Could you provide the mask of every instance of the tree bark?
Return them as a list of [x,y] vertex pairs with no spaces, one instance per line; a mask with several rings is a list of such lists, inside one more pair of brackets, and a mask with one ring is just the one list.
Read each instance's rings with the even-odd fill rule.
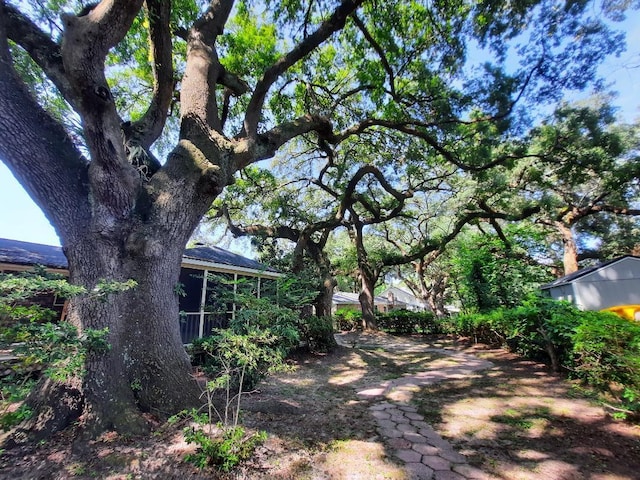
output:
[[315,304],[316,315],[319,317],[323,316],[328,317],[332,315],[332,304],[334,288],[338,283],[330,271],[325,271],[322,276],[322,282],[320,287],[320,291],[316,299]]
[[[199,406],[199,389],[193,377],[189,358],[182,343],[178,327],[178,298],[174,288],[178,281],[183,247],[176,245],[165,248],[140,250],[124,244],[115,246],[110,242],[94,238],[67,248],[66,253],[69,258],[71,283],[85,286],[90,293],[101,279],[116,281],[135,280],[138,284],[128,291],[111,294],[104,298],[97,298],[91,294],[72,298],[67,320],[77,326],[80,331],[107,329],[109,349],[105,352],[94,352],[87,356],[84,375],[65,382],[44,381],[29,402],[39,414],[25,426],[30,432],[32,438],[44,438],[81,418],[85,436],[92,437],[105,430],[114,430],[124,434],[136,435],[146,433],[148,426],[140,413],[149,412],[162,419],[187,408]],[[43,398],[52,399],[43,405]],[[82,406],[73,409],[69,405]]]
[[377,331],[378,327],[375,315],[375,306],[374,301],[375,297],[374,292],[375,280],[361,273],[361,277],[362,281],[361,290],[359,297],[362,313],[362,326],[364,331]]
[[370,263],[364,243],[363,228],[363,223],[357,220],[357,216],[352,209],[352,214],[354,219],[353,228],[349,230],[349,234],[355,245],[358,264],[358,272],[361,283],[361,289],[359,297],[362,315],[362,326],[364,331],[377,331],[378,328],[375,316],[374,294],[375,284],[377,281],[379,273]]
[[328,233],[326,233],[319,244],[312,241],[306,246],[316,264],[319,270],[320,283],[320,290],[315,303],[316,315],[320,317],[324,316],[329,318],[332,314],[333,298],[333,293],[337,282],[333,274],[331,262],[323,248],[328,238]]
[[[427,284],[427,262],[425,258],[420,258],[415,265],[415,269],[419,284],[420,297],[426,303],[437,318],[442,318],[448,315],[444,306],[444,301],[447,285],[448,274],[441,271],[432,274],[431,284]],[[435,260],[435,255],[431,260]],[[415,286],[411,290],[415,290]]]
[[567,225],[557,220],[554,224],[561,237],[563,245],[563,257],[564,275],[568,275],[577,271],[578,269],[578,248],[570,225]]
[[446,289],[446,275],[442,274],[443,275],[436,275],[432,282],[431,288],[427,288],[424,292],[423,297],[424,300],[437,318],[444,318],[447,314],[446,310],[444,306],[444,301]]

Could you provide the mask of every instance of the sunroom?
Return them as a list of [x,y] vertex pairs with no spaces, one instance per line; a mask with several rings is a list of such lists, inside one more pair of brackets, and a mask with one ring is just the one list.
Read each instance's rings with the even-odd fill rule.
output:
[[282,274],[258,262],[217,247],[195,246],[184,251],[179,287],[180,325],[181,335],[184,343],[190,343],[195,339],[208,335],[213,328],[226,328],[231,320],[235,319],[239,307],[234,300],[241,295],[251,295],[257,298],[269,296],[275,297],[277,286],[277,280]]

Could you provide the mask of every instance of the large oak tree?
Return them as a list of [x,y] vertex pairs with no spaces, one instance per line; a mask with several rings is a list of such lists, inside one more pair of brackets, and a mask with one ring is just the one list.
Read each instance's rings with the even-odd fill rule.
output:
[[[595,244],[598,237],[597,230],[603,228],[612,232],[617,221],[624,222],[620,217],[636,217],[640,215],[637,203],[640,197],[638,151],[640,140],[637,125],[616,124],[612,106],[602,99],[594,98],[591,105],[561,105],[547,121],[532,133],[531,157],[516,169],[513,175],[514,183],[526,197],[538,201],[542,207],[536,221],[550,230],[561,243],[564,276],[578,271],[578,262],[585,253],[592,255],[596,253],[587,248],[579,249],[579,236],[588,239]],[[609,249],[608,253],[619,255],[626,252]]]
[[[532,1],[393,1],[383,4],[353,0],[322,2],[293,0],[267,1],[254,6],[246,2],[178,0],[104,0],[81,9],[81,2],[57,1],[35,3],[0,1],[0,157],[55,226],[69,262],[70,280],[91,290],[101,278],[112,281],[136,280],[137,287],[102,303],[88,296],[72,299],[68,320],[81,328],[109,328],[110,350],[88,357],[85,377],[41,385],[34,427],[44,434],[64,427],[81,416],[89,434],[111,428],[128,434],[146,431],[141,411],[166,416],[196,402],[198,393],[178,331],[177,284],[183,248],[203,214],[240,169],[273,156],[281,147],[304,134],[323,150],[370,129],[390,129],[419,138],[455,166],[472,167],[485,159],[469,159],[471,165],[462,165],[457,140],[472,133],[481,141],[481,128],[471,132],[467,126],[493,122],[506,137],[516,132],[521,115],[514,118],[518,103],[558,99],[566,88],[585,88],[593,78],[597,60],[624,45],[593,13],[591,2],[546,0]],[[493,59],[485,65],[473,60],[474,54]],[[507,72],[504,60],[508,53],[514,60]]]

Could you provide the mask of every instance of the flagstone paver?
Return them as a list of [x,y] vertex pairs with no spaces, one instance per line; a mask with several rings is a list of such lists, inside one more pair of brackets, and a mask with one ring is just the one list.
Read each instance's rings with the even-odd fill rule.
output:
[[[430,426],[409,402],[416,388],[449,379],[463,378],[476,371],[491,368],[494,364],[468,354],[463,354],[452,350],[427,347],[416,342],[384,335],[359,336],[355,341],[351,337],[348,341],[339,334],[335,336],[339,344],[352,348],[399,350],[406,352],[435,352],[449,356],[454,363],[449,366],[408,375],[363,388],[356,393],[359,397],[376,402],[371,405],[370,410],[378,425],[378,433],[393,456],[402,461],[411,479],[418,480],[495,480],[492,476],[470,465],[466,457],[459,453]],[[403,401],[390,401],[390,397],[395,398]]]

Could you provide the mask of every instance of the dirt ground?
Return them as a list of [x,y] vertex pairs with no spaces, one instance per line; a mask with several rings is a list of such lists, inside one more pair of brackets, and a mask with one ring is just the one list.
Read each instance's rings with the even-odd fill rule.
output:
[[[195,449],[185,442],[181,432],[182,425],[158,426],[152,435],[143,439],[122,438],[110,433],[90,444],[74,444],[72,431],[45,442],[4,451],[0,457],[0,479],[206,479],[363,479],[408,479],[401,465],[394,461],[377,434],[374,420],[369,410],[372,401],[356,396],[358,388],[439,366],[445,359],[437,353],[390,351],[377,347],[365,349],[340,347],[328,355],[301,354],[293,358],[294,371],[277,375],[260,384],[259,391],[244,397],[242,421],[249,429],[267,431],[268,440],[256,450],[254,457],[230,474],[222,474],[212,469],[201,471],[182,460],[185,454]],[[462,379],[447,381],[421,388],[413,394],[413,401],[421,414],[475,466],[498,478],[506,480],[627,480],[640,479],[640,427],[614,420],[571,382],[551,374],[544,365],[522,359],[503,350],[457,343],[449,338],[414,338],[428,347],[454,349],[474,354],[493,363],[494,367]]]

